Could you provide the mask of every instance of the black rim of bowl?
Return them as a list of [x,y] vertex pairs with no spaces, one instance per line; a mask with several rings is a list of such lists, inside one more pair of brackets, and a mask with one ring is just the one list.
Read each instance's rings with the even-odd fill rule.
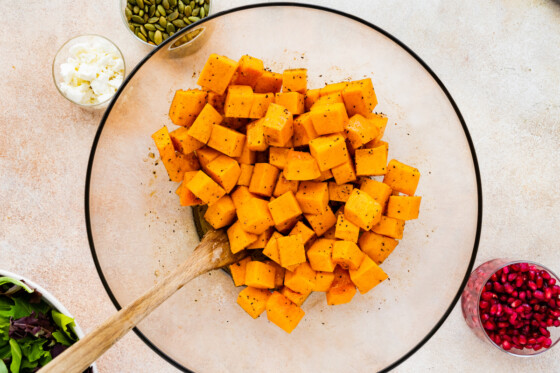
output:
[[[388,372],[396,367],[415,353],[437,332],[449,315],[458,301],[472,270],[477,254],[481,231],[482,217],[482,193],[480,173],[476,154],[473,143],[466,124],[455,102],[442,82],[425,62],[414,52],[402,42],[392,35],[379,27],[371,23],[353,15],[337,10],[317,5],[282,2],[252,4],[234,8],[213,14],[181,30],[177,35],[183,34],[209,20],[228,14],[249,9],[268,7],[298,7],[314,9],[336,14],[348,18],[365,25],[387,37],[402,48],[418,62],[432,77],[437,83],[448,99],[461,123],[471,154],[477,182],[478,212],[476,234],[472,254],[462,282],[455,296],[442,317],[424,338],[408,352],[394,362],[384,368],[379,372]],[[151,56],[167,46],[171,40],[176,38],[170,38],[146,55],[132,70],[114,96],[108,106],[102,118],[93,142],[88,163],[85,186],[85,217],[88,239],[94,263],[103,285],[110,299],[118,310],[122,308],[112,292],[101,268],[95,249],[92,233],[90,215],[89,200],[91,173],[96,149],[107,118],[114,104],[128,83],[135,74]],[[143,342],[164,359],[175,367],[185,372],[193,372],[169,356],[152,343],[136,326],[134,331]]]

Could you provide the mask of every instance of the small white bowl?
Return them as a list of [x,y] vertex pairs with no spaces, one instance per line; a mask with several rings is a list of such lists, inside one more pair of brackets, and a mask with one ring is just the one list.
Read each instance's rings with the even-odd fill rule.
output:
[[[45,289],[34,282],[22,276],[0,269],[0,277],[9,277],[18,280],[22,281],[29,286],[34,289],[41,293],[43,299],[55,309],[61,313],[67,316],[74,318],[75,326],[71,328],[79,339],[83,338],[85,334],[78,324],[78,323],[68,310],[64,306],[60,301]],[[95,364],[92,364],[92,369],[94,373],[99,373]]]

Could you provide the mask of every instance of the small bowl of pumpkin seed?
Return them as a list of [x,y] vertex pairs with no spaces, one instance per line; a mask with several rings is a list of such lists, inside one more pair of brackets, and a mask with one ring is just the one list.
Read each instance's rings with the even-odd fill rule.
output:
[[122,17],[125,25],[134,36],[138,40],[144,44],[154,47],[158,45],[182,29],[190,25],[199,21],[209,15],[211,11],[211,0],[121,0]]

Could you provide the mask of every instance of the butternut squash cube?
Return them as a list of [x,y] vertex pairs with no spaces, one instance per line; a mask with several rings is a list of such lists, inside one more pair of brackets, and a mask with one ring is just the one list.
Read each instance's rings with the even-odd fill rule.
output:
[[356,149],[369,142],[377,138],[379,134],[379,129],[372,121],[367,119],[363,115],[357,114],[350,118],[345,127],[345,133],[353,148]]
[[300,146],[308,145],[310,140],[317,138],[319,136],[315,130],[311,117],[310,113],[305,113],[296,117],[293,122],[293,146],[297,147]]
[[218,151],[207,146],[196,150],[196,155],[198,159],[203,170],[206,170],[206,166],[212,161],[222,154]]
[[301,235],[293,235],[289,236],[282,236],[277,237],[277,244],[280,260],[280,265],[285,268],[302,263],[306,262],[306,256],[302,238]]
[[344,137],[339,134],[335,134],[327,136],[322,136],[309,141],[310,154],[316,159],[320,170],[325,171],[344,163],[348,158],[348,151]]
[[251,261],[251,257],[245,257],[239,261],[229,266],[232,278],[236,287],[240,286],[245,285],[246,264]]
[[280,92],[275,94],[274,103],[281,105],[287,109],[290,113],[295,114],[302,114],[305,110],[305,106],[304,95],[298,92]]
[[250,190],[245,186],[239,186],[235,188],[235,189],[230,195],[235,206],[237,210],[238,209],[248,200],[251,198],[255,198],[258,196],[248,191]]
[[228,193],[230,193],[237,183],[241,173],[241,169],[237,161],[234,159],[225,155],[221,155],[209,163],[206,168],[207,174],[223,188]]
[[283,170],[285,168],[287,161],[287,157],[290,150],[290,148],[278,147],[270,147],[269,150],[269,163],[274,166],[278,168]]
[[245,284],[250,287],[262,289],[271,289],[275,287],[275,268],[272,266],[263,262],[257,261],[251,261],[247,263],[246,268]]
[[252,193],[268,197],[272,196],[275,186],[278,175],[280,171],[275,167],[267,163],[256,163],[253,170],[253,173],[249,187],[249,191]]
[[225,95],[219,95],[215,92],[209,91],[208,94],[207,103],[213,107],[220,115],[223,115],[224,113]]
[[397,219],[385,216],[381,216],[381,218],[378,224],[373,226],[371,230],[376,233],[382,235],[391,237],[397,239],[402,239],[405,224],[404,220]]
[[176,193],[179,195],[180,201],[180,206],[191,206],[203,204],[202,200],[195,196],[185,185],[196,175],[197,171],[185,171],[183,182],[178,189]]
[[306,245],[314,236],[315,238],[315,232],[304,224],[303,222],[299,221],[298,221],[294,227],[290,232],[289,235],[295,235],[300,234],[302,238],[303,244]]
[[240,292],[237,298],[237,302],[251,317],[255,319],[261,315],[266,309],[266,304],[271,294],[270,291],[252,287],[247,287]]
[[237,157],[241,156],[245,142],[246,136],[229,128],[219,125],[214,125],[210,138],[207,144],[209,147],[213,148],[230,157]]
[[334,225],[325,232],[322,237],[326,239],[330,239],[334,240],[336,239],[335,235],[336,231],[336,225]]
[[300,68],[298,69],[289,69],[283,71],[282,92],[298,92],[304,94],[307,90],[307,69]]
[[223,95],[238,67],[238,62],[230,59],[226,57],[215,54],[211,54],[208,59],[203,68],[198,79],[197,84],[208,90],[212,91],[220,95]]
[[284,170],[284,175],[287,180],[297,180],[301,181],[306,180],[311,180],[315,179],[321,175],[319,168],[315,159],[309,153],[290,150],[288,154],[286,166]]
[[206,204],[210,205],[216,202],[226,194],[225,190],[211,178],[206,174],[202,171],[198,171],[190,181],[185,185],[193,194],[199,198]]
[[185,172],[190,171],[194,171],[199,168],[195,158],[190,155],[184,155],[180,153],[176,153],[169,133],[167,127],[164,126],[152,135],[154,141],[160,155],[163,164],[166,169],[170,179],[173,181],[179,182],[183,180]]
[[330,288],[334,279],[334,273],[330,272],[317,272],[316,275],[315,285],[313,289],[313,291],[324,292],[328,291]]
[[238,220],[244,230],[247,232],[259,235],[266,231],[270,227],[274,225],[268,206],[268,201],[258,198],[250,198],[237,208],[237,214]]
[[377,99],[371,79],[369,78],[356,81],[350,82],[342,92],[342,96],[344,100],[346,108],[350,116],[357,114],[366,115],[372,112],[377,104]]
[[337,222],[335,232],[335,237],[339,239],[352,242],[357,243],[360,231],[360,227],[347,220],[343,214],[338,214]]
[[297,292],[304,293],[310,293],[314,287],[315,283],[315,279],[316,273],[306,261],[296,267],[293,271],[287,271],[285,275],[284,285]]
[[240,222],[236,221],[227,229],[227,233],[230,245],[230,249],[233,254],[241,251],[251,244],[257,240],[257,235],[245,231],[242,227]]
[[336,223],[336,217],[328,205],[327,207],[322,213],[318,214],[304,214],[305,217],[310,224],[313,229],[318,237],[322,235],[332,227],[334,227]]
[[343,132],[348,119],[348,117],[343,103],[335,103],[328,105],[322,105],[317,107],[317,102],[310,112],[312,121],[314,128],[318,135],[322,135],[334,133]]
[[264,71],[262,75],[257,79],[254,89],[254,93],[266,93],[270,92],[275,93],[280,91],[282,87],[282,80],[283,76],[282,74],[269,71]]
[[362,234],[359,239],[359,246],[363,252],[369,256],[377,265],[382,264],[385,259],[392,253],[398,244],[398,241],[392,238],[380,235],[370,231],[367,231]]
[[403,220],[410,220],[418,218],[420,205],[421,201],[421,197],[417,196],[390,196],[387,208],[387,216],[390,217]]
[[237,185],[245,186],[249,186],[254,166],[253,165],[245,164],[241,164],[240,167],[240,175],[237,182]]
[[302,181],[299,187],[295,197],[304,214],[319,214],[328,208],[329,196],[328,187],[327,183],[322,182]]
[[171,140],[175,149],[181,153],[186,155],[191,153],[196,150],[202,148],[205,144],[196,139],[188,134],[188,129],[184,127],[180,127],[170,133],[169,134]]
[[272,234],[263,251],[263,254],[270,258],[272,260],[280,265],[280,259],[277,239],[281,237],[283,237],[283,235],[278,232],[274,231]]
[[353,161],[348,153],[346,161],[338,166],[332,168],[331,170],[337,184],[343,184],[356,181],[357,177]]
[[289,287],[284,286],[280,291],[280,293],[290,300],[295,304],[300,307],[305,301],[311,293],[311,291],[306,293],[302,293],[291,290]]
[[268,299],[266,307],[268,320],[281,328],[288,333],[291,333],[299,323],[306,313],[303,310],[279,292],[274,292]]
[[254,99],[253,92],[250,86],[238,85],[230,85],[228,89],[224,108],[226,117],[241,118],[249,118]]
[[383,136],[388,122],[388,118],[384,114],[370,113],[364,116],[371,121],[373,125],[374,125],[378,128],[379,134],[377,137],[366,144],[366,147],[370,147],[367,145],[372,145],[380,141]]
[[330,288],[326,293],[327,305],[336,305],[348,303],[350,302],[356,293],[356,287],[352,281],[349,274],[347,270],[340,268],[342,267],[337,266],[333,272],[334,278]]
[[348,199],[354,188],[352,184],[343,184],[339,185],[334,182],[329,182],[328,184],[329,194],[329,198],[331,201],[346,202]]
[[267,111],[270,104],[274,102],[274,93],[253,93],[253,100],[250,112],[249,113],[249,118],[260,118],[264,117]]
[[247,140],[248,148],[253,151],[264,151],[268,148],[268,144],[265,139],[263,123],[264,119],[260,119],[251,123],[247,127]]
[[325,181],[334,177],[331,170],[324,170],[326,171],[321,171],[321,175],[317,178],[313,180],[319,182]]
[[207,211],[204,215],[205,220],[215,229],[219,229],[231,224],[232,224],[236,217],[236,210],[232,200],[229,195],[225,195],[216,202],[208,207]]
[[264,262],[268,264],[275,268],[275,288],[279,288],[283,286],[284,278],[286,269],[282,267],[277,263],[271,260],[268,260]]
[[333,263],[340,265],[343,269],[358,269],[365,255],[354,242],[346,241],[336,241],[334,244],[332,256]]
[[357,270],[348,270],[352,281],[357,287],[361,294],[365,294],[380,283],[387,279],[388,275],[370,258],[367,256],[365,256],[360,266]]
[[340,93],[347,87],[348,83],[349,82],[340,82],[338,83],[333,83],[325,85],[324,87],[320,89],[320,94],[319,92],[320,97],[330,95],[336,93]]
[[278,197],[283,194],[289,191],[294,192],[292,193],[297,193],[297,192],[299,185],[299,181],[295,180],[286,180],[286,179],[283,172],[281,172],[279,177],[274,190],[273,195],[274,197]]
[[174,124],[181,126],[188,127],[192,124],[207,102],[208,92],[196,89],[195,89],[185,91],[181,90],[176,91],[169,110],[169,117]]
[[344,215],[348,220],[364,230],[369,230],[380,221],[382,212],[381,207],[373,198],[366,193],[358,189],[354,189],[344,207]]
[[284,107],[275,103],[271,103],[268,108],[263,120],[263,129],[266,142],[272,146],[284,147],[291,138],[293,133],[293,119],[292,114]]
[[255,163],[256,159],[256,152],[252,150],[249,149],[248,144],[248,138],[246,137],[242,152],[240,156],[235,158],[239,164],[253,165]]
[[274,231],[274,227],[270,227],[262,233],[258,235],[257,240],[248,246],[247,249],[264,249],[271,236]]
[[395,191],[412,196],[415,192],[420,178],[420,172],[415,168],[404,164],[394,159],[389,162],[387,168],[387,172],[383,180],[383,182],[390,186]]
[[301,215],[302,211],[293,193],[289,191],[272,201],[268,203],[268,206],[273,219],[275,225],[281,226],[295,219]]
[[308,89],[305,94],[304,100],[305,106],[305,111],[309,111],[310,109],[319,97],[320,95],[320,89]]
[[314,109],[318,108],[322,106],[326,106],[334,104],[340,104],[344,105],[344,102],[342,98],[341,92],[334,92],[329,94],[321,96],[316,100],[312,106],[311,105],[310,111]]
[[332,239],[319,238],[313,243],[307,252],[308,259],[311,267],[316,271],[327,272],[332,272],[335,268],[335,264],[332,259],[332,255],[334,247],[336,240]]
[[387,173],[387,162],[388,148],[385,143],[380,146],[369,149],[358,149],[355,151],[356,173],[359,176],[368,176],[383,175]]
[[188,131],[188,135],[197,140],[205,144],[207,143],[209,139],[214,125],[221,123],[223,118],[210,104],[206,104],[191,126]]
[[237,73],[234,84],[241,85],[245,85],[253,87],[255,86],[259,78],[263,75],[264,71],[264,66],[263,61],[257,58],[248,55],[244,55],[239,60],[237,69]]
[[385,208],[389,198],[391,196],[392,190],[387,184],[369,178],[365,178],[361,180],[360,189],[372,197],[375,201],[379,203],[383,211]]

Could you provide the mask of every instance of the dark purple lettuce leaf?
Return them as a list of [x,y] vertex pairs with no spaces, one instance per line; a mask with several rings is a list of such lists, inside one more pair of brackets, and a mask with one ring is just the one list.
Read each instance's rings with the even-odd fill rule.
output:
[[51,338],[52,333],[55,329],[51,321],[44,315],[40,313],[37,315],[34,310],[30,316],[17,319],[10,318],[9,337],[17,340],[25,338],[27,336]]

